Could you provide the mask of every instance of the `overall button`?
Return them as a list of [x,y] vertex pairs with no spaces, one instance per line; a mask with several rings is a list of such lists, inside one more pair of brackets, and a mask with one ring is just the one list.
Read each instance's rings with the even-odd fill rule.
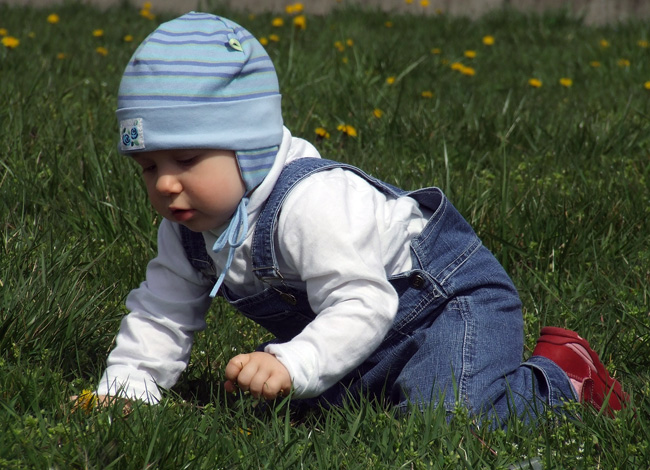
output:
[[291,294],[282,292],[280,295],[281,299],[285,302],[293,306],[297,305],[297,301],[296,297]]
[[409,281],[411,286],[416,289],[420,289],[424,288],[426,284],[426,280],[425,279],[422,275],[418,274],[414,274],[410,276]]

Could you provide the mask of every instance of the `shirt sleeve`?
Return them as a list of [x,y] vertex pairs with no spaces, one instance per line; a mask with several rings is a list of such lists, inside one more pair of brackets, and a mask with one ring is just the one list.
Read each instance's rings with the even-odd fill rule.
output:
[[385,197],[361,178],[339,169],[311,175],[292,191],[284,204],[278,223],[278,243],[282,259],[305,285],[311,307],[317,316],[303,331],[289,342],[268,345],[265,350],[278,358],[290,372],[297,397],[318,396],[359,365],[377,348],[387,333],[397,312],[398,296],[388,280],[382,257],[381,232],[377,216]]
[[128,295],[125,305],[130,312],[122,320],[114,348],[108,356],[106,369],[98,385],[97,394],[122,396],[154,403],[161,399],[158,387],[169,388],[174,384],[187,365],[195,332],[205,328],[205,314],[210,304],[209,292],[210,284],[188,261],[181,242],[178,226],[164,219],[158,231],[158,255],[147,265],[146,280]]

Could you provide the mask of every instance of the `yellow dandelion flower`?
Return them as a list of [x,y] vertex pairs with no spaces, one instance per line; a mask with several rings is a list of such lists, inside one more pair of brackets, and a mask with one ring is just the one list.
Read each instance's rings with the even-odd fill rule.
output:
[[12,36],[6,36],[2,38],[1,42],[5,47],[9,49],[13,49],[17,47],[20,43],[20,40]]
[[270,34],[269,36],[269,40],[273,42],[278,42],[280,41],[280,37],[276,34]]
[[140,13],[140,16],[150,20],[154,20],[156,16],[149,8],[142,8],[139,13]]
[[266,46],[270,43],[269,42],[268,38],[264,37],[260,37],[259,40],[260,44],[264,45],[262,46]]
[[487,35],[482,38],[483,45],[490,46],[494,45],[495,41],[495,39],[494,37],[490,35]]
[[345,48],[345,47],[342,41],[335,41],[334,46],[339,52],[343,52]]
[[413,3],[413,0],[405,0],[405,3],[409,5]]
[[564,78],[560,78],[559,82],[561,86],[568,88],[572,86],[573,82],[571,78],[563,77]]
[[422,92],[421,95],[423,98],[427,98],[428,99],[433,98],[434,95],[432,91],[428,90],[426,90]]
[[355,137],[357,136],[357,132],[355,128],[353,126],[345,124],[340,124],[337,128],[337,130],[350,137]]
[[646,48],[650,47],[650,43],[646,40],[640,40],[636,42],[639,47]]
[[650,90],[650,81],[646,81],[644,84],[644,88],[647,90]]
[[622,58],[617,61],[617,65],[620,67],[629,67],[630,65],[630,61],[627,59]]
[[286,6],[285,9],[286,13],[290,15],[301,13],[304,9],[304,7],[302,3],[294,3],[296,4],[291,4]]
[[30,31],[28,34],[28,37],[32,39],[36,38],[36,33],[34,31]]
[[47,16],[47,22],[51,24],[55,24],[59,23],[60,19],[59,15],[55,13],[53,13]]
[[420,0],[420,6],[424,8],[428,7],[430,4],[429,0]]
[[601,66],[601,63],[598,61],[591,61],[589,65],[594,68],[597,68]]
[[603,48],[608,48],[610,45],[609,41],[605,39],[601,39],[599,42],[600,46]]
[[441,54],[441,49],[439,48],[432,48],[431,51],[432,54],[437,55]]
[[475,69],[471,67],[464,66],[459,70],[461,74],[468,76],[474,76],[476,72],[475,73]]
[[101,29],[94,29],[92,33],[93,37],[103,37],[104,33],[105,32]]
[[343,57],[341,60],[343,64],[347,64],[349,61],[348,57]]
[[132,35],[128,34],[124,36],[123,39],[124,42],[131,42],[135,39],[134,38]]
[[95,50],[99,55],[106,56],[108,55],[108,50],[104,47],[100,47],[102,46],[98,47]]
[[536,88],[540,88],[542,85],[542,81],[538,79],[534,78],[532,78],[528,80],[528,84],[532,87]]
[[57,54],[56,58],[60,60],[62,60],[66,58],[67,57],[65,53],[64,53],[61,52]]
[[8,30],[5,28],[0,28],[0,37],[3,37],[8,35]]
[[353,39],[348,38],[346,41],[346,45],[349,47],[351,47],[355,44],[354,43]]
[[94,392],[90,390],[84,389],[79,395],[76,401],[76,406],[86,412],[90,412],[96,406],[98,401],[97,397]]
[[273,27],[282,27],[284,24],[284,19],[280,17],[275,17],[274,19],[273,17],[272,23],[271,23]]
[[145,1],[142,7],[144,9],[150,10],[152,7],[153,6],[152,3],[147,1],[146,3]]
[[322,139],[328,139],[330,138],[330,134],[325,128],[321,127],[317,127],[315,130],[316,136]]
[[475,58],[477,54],[476,51],[472,50],[467,50],[464,52],[464,56],[467,58]]
[[373,113],[374,117],[378,119],[382,118],[383,114],[384,114],[382,110],[378,108],[375,108],[373,111]]
[[297,15],[293,20],[294,27],[295,27],[301,30],[305,30],[306,28],[306,17],[303,15]]
[[386,78],[386,84],[391,85],[393,85],[394,84],[396,79],[395,78],[394,76],[390,76]]
[[395,24],[391,21],[386,21],[384,24],[385,27],[388,28],[392,28],[394,25]]
[[453,62],[450,66],[451,69],[457,71],[461,71],[464,66],[462,63],[458,62]]

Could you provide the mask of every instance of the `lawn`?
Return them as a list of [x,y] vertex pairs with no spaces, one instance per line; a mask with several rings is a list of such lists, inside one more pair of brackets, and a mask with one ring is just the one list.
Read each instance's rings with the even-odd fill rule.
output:
[[265,406],[249,397],[226,396],[220,389],[225,362],[237,351],[249,351],[269,335],[216,300],[208,315],[208,329],[197,337],[190,364],[176,387],[168,391],[159,407],[137,404],[126,418],[117,404],[106,409],[73,412],[67,397],[95,387],[123,315],[125,295],[142,281],[147,261],[155,254],[158,218],[148,204],[136,164],[117,154],[116,95],[122,70],[140,41],[170,15],[125,4],[104,12],[71,1],[50,10],[0,5],[0,236],[0,469],[273,468],[568,468],[650,468],[650,221],[650,24],[641,20],[595,28],[558,11],[539,16],[499,10],[475,21],[438,14],[422,15],[414,3],[412,14],[396,14],[340,6],[324,17],[305,16],[299,11],[253,15],[214,7],[210,11],[236,20],[261,39],[275,63],[280,78],[285,122],[295,135],[312,141],[325,157],[351,163],[384,180],[407,189],[433,185],[441,187],[507,269],[522,295],[526,325],[526,356],[530,355],[541,326],[552,325],[574,329],[589,340],[631,395],[632,405],[614,420],[572,405],[563,417],[544,416],[535,426],[512,421],[505,430],[478,429],[460,406],[449,425],[441,408],[401,417],[371,401],[296,417],[284,401]]

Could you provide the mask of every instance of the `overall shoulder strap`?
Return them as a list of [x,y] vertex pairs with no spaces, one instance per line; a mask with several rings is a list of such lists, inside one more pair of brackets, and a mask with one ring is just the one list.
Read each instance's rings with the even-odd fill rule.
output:
[[300,158],[286,165],[282,171],[270,195],[262,209],[256,223],[251,253],[254,271],[257,277],[263,280],[281,279],[275,252],[274,238],[277,225],[277,220],[282,206],[287,196],[299,182],[317,172],[340,168],[350,171],[365,179],[384,193],[397,197],[407,193],[403,190],[383,182],[367,174],[358,168],[347,164],[320,158]]
[[212,261],[207,252],[204,239],[202,233],[193,231],[183,225],[179,225],[180,229],[181,241],[187,257],[192,266],[209,278],[216,278],[216,270]]

